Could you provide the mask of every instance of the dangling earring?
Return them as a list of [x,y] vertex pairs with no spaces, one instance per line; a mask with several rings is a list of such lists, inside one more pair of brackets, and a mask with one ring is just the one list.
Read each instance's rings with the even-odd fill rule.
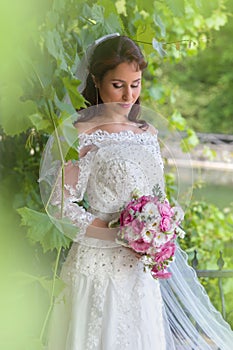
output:
[[97,108],[98,106],[99,99],[98,98],[99,94],[97,86],[95,84],[96,94],[96,104]]

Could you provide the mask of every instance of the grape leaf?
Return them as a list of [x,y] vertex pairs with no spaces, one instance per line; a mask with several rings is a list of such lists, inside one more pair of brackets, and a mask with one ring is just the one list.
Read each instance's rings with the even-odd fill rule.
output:
[[47,214],[36,211],[26,207],[16,209],[21,216],[22,220],[22,224],[28,227],[27,235],[29,239],[33,242],[38,242],[42,245],[44,252],[51,250],[58,249],[61,247],[68,247],[70,243],[70,239],[68,238],[62,233],[57,229]]
[[29,118],[38,131],[41,130],[45,130],[51,126],[51,124],[49,120],[44,119],[42,115],[38,113],[36,113],[30,116],[29,117]]

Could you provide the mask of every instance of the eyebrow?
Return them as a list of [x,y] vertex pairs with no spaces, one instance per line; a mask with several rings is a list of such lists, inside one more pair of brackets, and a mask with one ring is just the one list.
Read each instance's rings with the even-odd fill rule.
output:
[[[117,79],[113,79],[111,80],[112,82],[116,81],[124,83],[126,81],[119,79],[115,78]],[[135,80],[134,79],[133,83],[141,81],[141,78],[139,78]]]

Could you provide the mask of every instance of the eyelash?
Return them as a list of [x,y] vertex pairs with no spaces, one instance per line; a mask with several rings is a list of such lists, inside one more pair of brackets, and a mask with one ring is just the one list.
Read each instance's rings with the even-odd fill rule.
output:
[[[123,85],[119,85],[121,86],[117,85],[117,83],[113,83],[114,88],[115,88],[119,89],[123,87]],[[139,87],[139,83],[136,85],[131,85],[132,88],[136,88]]]

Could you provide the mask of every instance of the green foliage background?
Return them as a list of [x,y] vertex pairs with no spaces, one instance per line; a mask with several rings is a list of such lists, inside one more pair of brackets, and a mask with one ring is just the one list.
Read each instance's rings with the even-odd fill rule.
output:
[[[170,125],[184,132],[186,144],[193,147],[199,142],[191,125],[197,129],[199,124],[187,123],[178,110],[184,107],[185,116],[189,113],[188,104],[173,104],[178,100],[173,87],[164,76],[187,63],[189,59],[195,61],[197,53],[203,50],[211,57],[210,51],[213,47],[209,41],[215,31],[224,30],[230,13],[228,0],[214,0],[210,2],[199,0],[152,1],[148,0],[89,1],[63,0],[31,0],[13,1],[11,7],[7,1],[3,0],[0,7],[1,19],[0,24],[1,46],[0,69],[1,83],[0,87],[1,161],[0,169],[1,211],[1,269],[4,286],[1,291],[2,315],[4,325],[1,329],[1,348],[12,349],[17,343],[17,349],[42,349],[45,341],[47,322],[55,296],[62,287],[57,276],[62,255],[69,246],[70,240],[53,226],[45,213],[38,187],[38,170],[43,149],[49,135],[81,106],[85,106],[85,102],[78,92],[77,87],[80,83],[75,76],[76,66],[90,43],[103,35],[116,32],[128,35],[139,43],[146,55],[149,64],[147,72],[144,77],[143,101],[162,110],[167,105],[166,111]],[[186,227],[188,234],[184,246],[188,252],[197,247],[203,256],[205,267],[211,268],[216,260],[215,255],[216,251],[223,249],[231,236],[232,228],[232,215],[220,211],[216,207],[198,203],[191,205],[187,213]],[[181,80],[181,74],[173,76],[176,85],[188,84],[191,79]],[[72,105],[65,103],[63,97],[69,95]],[[211,244],[213,236],[217,238],[215,247]],[[232,266],[232,261],[227,258],[227,267]],[[168,186],[172,193],[172,181],[168,182]],[[230,294],[230,288],[226,287],[226,293]],[[78,156],[73,149],[72,157]],[[219,308],[218,299],[213,300]],[[228,116],[229,110],[224,111],[224,115]],[[228,74],[224,79],[231,81]],[[208,226],[208,240],[205,232]],[[229,311],[233,309],[231,300]],[[208,43],[211,49],[205,50]],[[196,88],[191,85],[191,90]]]
[[228,21],[220,31],[212,31],[207,39],[205,50],[199,50],[198,55],[188,56],[172,65],[166,62],[163,63],[162,68],[163,73],[162,84],[169,86],[173,89],[172,101],[167,99],[163,106],[163,113],[168,116],[175,108],[182,111],[183,116],[194,130],[201,132],[207,132],[233,134],[233,105],[230,101],[232,100],[233,78],[232,68],[233,60],[233,50],[230,44],[233,31],[232,12],[233,14],[233,1],[227,1]]

